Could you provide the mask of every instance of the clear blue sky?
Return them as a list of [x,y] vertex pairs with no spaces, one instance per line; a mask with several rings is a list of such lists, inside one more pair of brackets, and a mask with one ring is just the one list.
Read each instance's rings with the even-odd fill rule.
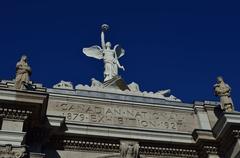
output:
[[93,1],[71,0],[2,0],[0,4],[0,50],[1,54],[0,79],[13,79],[15,75],[15,64],[23,53],[28,55],[33,72],[31,79],[36,82],[43,83],[46,87],[50,87],[61,80],[71,81],[75,84],[89,84],[92,77],[103,81],[103,62],[87,57],[82,53],[82,48],[96,44],[100,45],[100,25],[107,22],[111,28],[107,38],[114,44],[119,43],[125,48],[127,54],[119,61],[125,66],[126,72],[120,71],[120,75],[129,83],[133,81],[139,84],[142,91],[154,91],[171,88],[172,94],[187,102],[191,103],[195,100],[219,100],[213,94],[213,86],[218,75],[222,75],[227,83],[231,85],[233,99],[236,105],[240,105],[240,75],[239,71],[240,65],[240,1],[183,1],[177,0],[173,1],[159,0],[154,1],[106,0]]

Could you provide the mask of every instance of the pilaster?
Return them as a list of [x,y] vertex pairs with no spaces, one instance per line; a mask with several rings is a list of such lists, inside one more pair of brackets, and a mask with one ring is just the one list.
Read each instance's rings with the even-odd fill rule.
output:
[[194,102],[194,110],[198,118],[201,130],[202,129],[209,130],[211,129],[210,122],[208,118],[208,116],[206,110],[205,110],[203,102],[196,102],[198,101]]

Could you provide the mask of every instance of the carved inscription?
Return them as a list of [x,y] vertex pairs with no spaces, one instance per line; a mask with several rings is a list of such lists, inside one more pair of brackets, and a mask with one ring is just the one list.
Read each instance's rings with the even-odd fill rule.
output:
[[58,102],[54,101],[56,102],[51,102],[49,107],[51,107],[49,110],[52,115],[51,111],[53,111],[55,115],[56,113],[59,115],[65,116],[67,121],[81,122],[90,123],[112,125],[123,126],[153,129],[181,130],[187,131],[191,131],[193,129],[192,125],[195,125],[194,122],[195,121],[193,113],[182,113],[175,110],[167,111],[163,109],[155,108],[147,108],[139,106],[116,105],[108,104],[105,105],[101,103],[102,104],[91,103],[93,104],[85,103]]

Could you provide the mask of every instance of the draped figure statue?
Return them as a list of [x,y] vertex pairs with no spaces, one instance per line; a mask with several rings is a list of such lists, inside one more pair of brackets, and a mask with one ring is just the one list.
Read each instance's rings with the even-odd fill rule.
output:
[[101,45],[102,47],[95,45],[91,47],[87,48],[83,48],[83,52],[86,56],[95,58],[100,60],[103,59],[104,63],[104,81],[105,81],[109,80],[118,75],[118,70],[119,68],[125,70],[123,66],[120,64],[118,59],[124,55],[125,53],[124,49],[121,48],[118,44],[113,47],[115,48],[111,49],[111,43],[109,42],[105,42],[105,33],[109,28],[110,27],[106,24],[103,24],[101,28]]
[[226,112],[230,112],[234,111],[234,108],[230,93],[231,93],[231,88],[228,84],[227,85],[224,81],[222,77],[217,77],[217,84],[214,85],[214,87],[215,95],[220,97],[220,101],[222,110],[225,110]]
[[15,87],[17,89],[25,89],[26,84],[30,83],[29,82],[30,77],[31,73],[31,69],[27,62],[27,56],[25,55],[23,55],[20,60],[21,61],[17,62],[16,66],[16,70]]

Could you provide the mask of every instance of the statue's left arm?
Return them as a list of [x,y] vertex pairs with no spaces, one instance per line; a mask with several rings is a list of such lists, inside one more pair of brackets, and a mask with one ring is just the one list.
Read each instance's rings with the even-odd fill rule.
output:
[[117,60],[115,61],[118,67],[125,71],[124,65],[123,67],[119,62],[118,58],[114,58]]

